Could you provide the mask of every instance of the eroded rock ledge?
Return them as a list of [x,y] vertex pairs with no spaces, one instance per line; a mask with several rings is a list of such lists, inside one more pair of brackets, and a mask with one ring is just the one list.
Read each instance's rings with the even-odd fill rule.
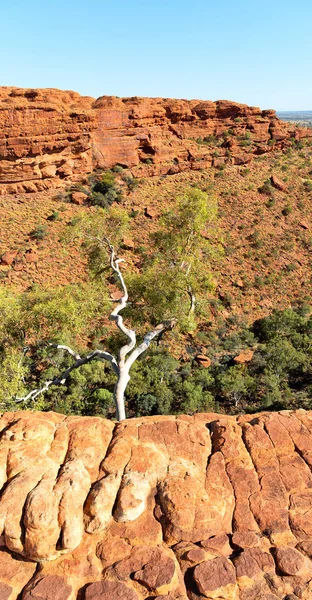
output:
[[0,600],[111,600],[117,598],[130,599],[197,600],[201,598],[232,600],[312,599],[312,412],[299,410],[237,417],[208,414],[189,416],[163,416],[134,419],[118,424],[96,417],[67,417],[55,413],[21,412],[4,414],[0,420],[0,473],[2,490],[0,500]]
[[[262,154],[273,149],[272,142],[277,147],[289,146],[291,137],[298,139],[312,135],[311,129],[301,130],[278,119],[274,110],[265,110],[225,100],[215,101],[184,100],[153,98],[122,98],[103,96],[96,100],[90,97],[84,97],[74,92],[51,89],[24,89],[12,87],[0,87],[0,193],[30,192],[41,191],[61,186],[68,182],[79,182],[95,168],[107,169],[117,164],[136,169],[135,174],[147,176],[176,173],[184,170],[204,168],[226,164],[244,164],[249,162],[254,154]],[[227,132],[228,136],[222,147],[215,148],[195,142],[200,138],[222,135]]]

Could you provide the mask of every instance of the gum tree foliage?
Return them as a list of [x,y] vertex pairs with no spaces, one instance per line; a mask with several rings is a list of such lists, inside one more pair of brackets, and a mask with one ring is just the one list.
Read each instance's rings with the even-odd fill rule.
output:
[[211,261],[221,254],[221,246],[215,240],[215,231],[217,215],[217,205],[216,200],[197,188],[190,188],[178,201],[175,207],[162,216],[160,229],[151,236],[150,247],[145,255],[141,274],[132,277],[129,284],[132,293],[142,298],[144,304],[142,313],[146,319],[156,322],[162,316],[166,318],[173,315],[177,318],[180,329],[185,330],[195,329],[196,317],[203,313],[207,307],[208,294],[214,289],[214,283],[211,271]]
[[[79,335],[88,336],[92,330],[92,322],[97,322],[104,308],[109,309],[109,299],[95,283],[86,285],[70,285],[49,290],[43,290],[36,286],[22,294],[15,291],[10,291],[5,288],[0,288],[0,401],[3,408],[8,409],[19,407],[12,399],[17,395],[25,395],[27,388],[40,381],[41,370],[47,371],[46,376],[50,376],[53,369],[58,367],[63,358],[63,352],[57,352],[52,348],[62,341],[65,344],[79,343]],[[42,405],[36,403],[36,408],[41,409]],[[54,345],[47,348],[48,341]],[[89,302],[83,302],[87,295]]]

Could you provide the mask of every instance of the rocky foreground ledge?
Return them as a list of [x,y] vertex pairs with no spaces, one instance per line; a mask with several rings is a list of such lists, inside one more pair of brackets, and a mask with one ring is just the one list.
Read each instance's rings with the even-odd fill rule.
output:
[[231,417],[209,413],[190,416],[163,416],[134,419],[117,424],[96,417],[67,417],[55,413],[21,412],[4,414],[0,420],[0,476],[2,488],[0,503],[0,600],[112,600],[116,599],[139,600],[156,598],[166,600],[196,600],[201,598],[229,600],[312,599],[312,412],[298,411]]

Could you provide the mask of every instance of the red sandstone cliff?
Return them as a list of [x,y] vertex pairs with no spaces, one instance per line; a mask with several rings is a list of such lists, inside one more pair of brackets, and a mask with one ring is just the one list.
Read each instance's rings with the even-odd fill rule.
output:
[[0,420],[0,470],[2,491],[0,499],[0,600],[110,600],[118,598],[132,600],[205,600],[288,600],[312,598],[312,413],[299,410],[240,417],[229,417],[212,414],[139,418],[116,424],[100,418],[86,417],[66,417],[53,413],[6,413]]
[[[265,110],[223,100],[215,102],[207,101],[152,98],[121,98],[103,96],[97,100],[71,92],[52,89],[25,89],[2,87],[0,91],[0,193],[8,192],[44,190],[62,185],[62,181],[79,181],[96,168],[109,168],[116,164],[136,169],[139,174],[148,175],[174,173],[182,170],[205,168],[214,164],[219,166],[225,162],[243,164],[249,161],[253,154],[260,154],[271,150],[269,143],[273,138],[278,146],[287,144],[290,137],[304,135],[298,130],[280,121],[273,110]],[[228,138],[215,157],[213,150],[205,144],[199,144],[194,140],[211,136],[220,136],[230,130]],[[240,141],[246,134],[250,135],[251,144],[242,148]]]

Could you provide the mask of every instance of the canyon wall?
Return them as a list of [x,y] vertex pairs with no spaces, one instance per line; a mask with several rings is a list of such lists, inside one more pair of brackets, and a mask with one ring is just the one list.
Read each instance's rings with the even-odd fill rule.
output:
[[[183,170],[204,168],[226,164],[244,164],[250,161],[253,155],[270,151],[273,146],[282,147],[290,143],[290,138],[312,135],[311,130],[300,130],[281,121],[277,118],[274,110],[264,110],[224,100],[216,101],[180,100],[156,98],[121,98],[105,96],[95,99],[81,96],[75,92],[50,89],[22,89],[11,87],[0,87],[0,193],[40,191],[61,186],[65,183],[82,181],[94,168],[106,169],[118,164],[135,170],[135,175],[146,176],[175,173]],[[219,138],[225,135],[222,146],[215,149],[209,142],[213,136]]]
[[234,417],[215,414],[145,417],[116,424],[98,417],[67,417],[54,413],[20,412],[4,414],[0,420],[0,473],[2,490],[0,500],[0,600],[110,600],[115,598],[134,600],[279,600],[312,599],[312,412],[299,410]]

